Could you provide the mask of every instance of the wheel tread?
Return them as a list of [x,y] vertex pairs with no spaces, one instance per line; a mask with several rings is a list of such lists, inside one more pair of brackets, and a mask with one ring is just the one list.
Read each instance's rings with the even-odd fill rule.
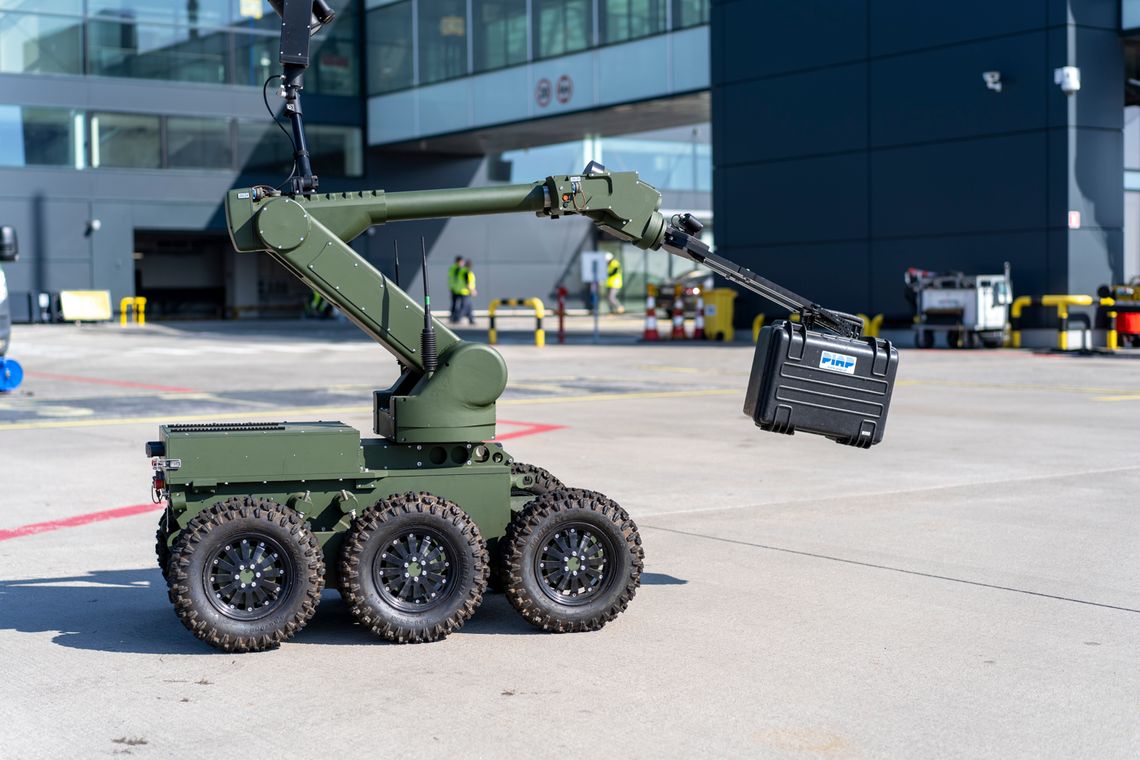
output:
[[[628,513],[614,501],[597,492],[581,489],[561,489],[543,495],[530,502],[509,524],[504,539],[504,566],[507,577],[507,598],[524,619],[543,630],[560,633],[596,631],[627,609],[639,586],[644,564],[644,551],[637,527]],[[578,510],[586,508],[604,518],[619,528],[632,561],[629,576],[621,590],[604,609],[588,619],[569,621],[550,614],[526,589],[523,576],[525,570],[523,556],[528,538],[534,534],[555,515],[570,510]]]
[[[227,499],[202,511],[181,531],[171,550],[169,593],[179,619],[193,634],[207,643],[228,652],[262,651],[275,648],[304,628],[315,612],[324,586],[325,566],[321,549],[302,515],[294,510],[267,499],[248,496]],[[308,563],[301,569],[308,589],[297,612],[275,630],[248,637],[235,636],[219,631],[199,615],[190,596],[190,578],[189,568],[194,550],[216,529],[236,519],[268,520],[293,534],[302,544]]]

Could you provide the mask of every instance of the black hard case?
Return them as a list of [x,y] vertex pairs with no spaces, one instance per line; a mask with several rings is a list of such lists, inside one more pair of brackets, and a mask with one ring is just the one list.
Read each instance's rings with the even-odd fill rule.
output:
[[789,434],[799,431],[823,435],[840,443],[866,448],[882,440],[898,363],[898,352],[888,341],[875,338],[852,339],[809,330],[800,324],[779,320],[761,330],[747,392],[744,410],[763,430]]

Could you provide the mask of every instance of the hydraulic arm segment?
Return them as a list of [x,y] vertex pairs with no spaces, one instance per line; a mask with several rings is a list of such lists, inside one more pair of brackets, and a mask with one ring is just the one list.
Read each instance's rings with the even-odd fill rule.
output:
[[285,196],[259,187],[230,191],[225,207],[234,248],[242,252],[266,251],[394,355],[404,370],[393,387],[374,392],[374,432],[399,443],[479,442],[495,437],[495,403],[506,387],[507,369],[499,353],[487,346],[463,341],[444,325],[435,322],[439,366],[434,372],[425,370],[420,337],[425,318],[422,306],[347,245],[371,226],[394,221],[527,211],[552,218],[574,214],[588,217],[602,230],[644,249],[661,248],[668,225],[659,210],[661,195],[631,172],[611,173],[594,163],[582,175],[549,177],[538,183],[490,187],[387,193],[383,191]]

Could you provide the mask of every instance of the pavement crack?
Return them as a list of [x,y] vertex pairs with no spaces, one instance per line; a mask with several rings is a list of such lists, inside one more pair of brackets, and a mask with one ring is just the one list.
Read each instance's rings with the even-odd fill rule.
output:
[[1140,614],[1140,610],[1121,606],[1001,585],[885,565],[818,553],[727,538],[670,528],[642,524],[641,529],[657,530],[675,534],[772,551],[881,570],[997,590],[1102,608]]

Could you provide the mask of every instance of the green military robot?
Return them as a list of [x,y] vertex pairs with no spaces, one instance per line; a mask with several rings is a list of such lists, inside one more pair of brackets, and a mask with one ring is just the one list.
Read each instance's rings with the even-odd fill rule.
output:
[[307,625],[326,585],[337,587],[358,621],[389,641],[417,643],[440,640],[463,625],[478,607],[490,582],[501,587],[516,610],[533,625],[554,632],[595,631],[624,611],[639,587],[644,555],[636,525],[624,508],[598,492],[566,487],[545,469],[517,462],[495,439],[496,402],[506,387],[507,369],[501,356],[489,346],[467,342],[431,317],[427,298],[422,306],[347,245],[371,226],[404,220],[515,212],[551,217],[582,214],[611,235],[643,249],[664,249],[707,265],[729,278],[800,311],[804,321],[858,338],[858,321],[817,308],[714,255],[696,238],[701,225],[687,216],[667,221],[659,211],[661,195],[633,173],[612,173],[593,163],[578,175],[552,176],[532,184],[413,192],[319,193],[306,148],[299,96],[301,73],[307,63],[309,32],[332,17],[322,0],[273,2],[281,16],[286,110],[292,123],[297,170],[285,194],[264,186],[232,190],[224,201],[230,236],[238,252],[269,254],[395,356],[402,372],[392,387],[374,392],[374,438],[338,422],[166,424],[146,449],[153,462],[155,496],[166,504],[157,533],[157,555],[178,617],[198,638],[230,652],[271,649]]

